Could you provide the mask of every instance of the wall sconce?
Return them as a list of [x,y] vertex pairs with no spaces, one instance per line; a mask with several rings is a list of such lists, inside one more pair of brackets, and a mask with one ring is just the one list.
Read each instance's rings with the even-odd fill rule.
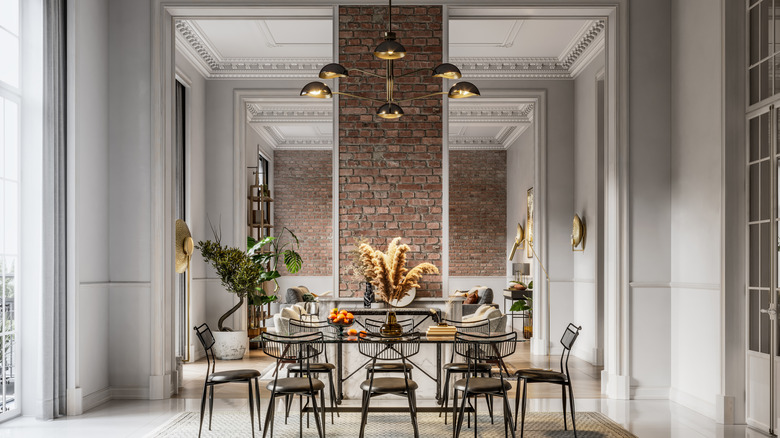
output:
[[571,239],[572,251],[584,251],[585,247],[586,233],[586,226],[583,220],[581,220],[579,216],[575,213],[573,220],[573,226],[572,230]]

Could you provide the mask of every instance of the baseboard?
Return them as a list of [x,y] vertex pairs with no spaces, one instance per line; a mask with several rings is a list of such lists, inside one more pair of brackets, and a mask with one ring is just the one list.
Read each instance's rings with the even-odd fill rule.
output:
[[571,351],[574,356],[587,362],[594,366],[603,366],[603,355],[601,351],[597,348],[575,348]]
[[149,400],[149,388],[143,387],[111,387],[111,399],[136,399]]
[[90,410],[111,400],[112,398],[111,388],[107,387],[100,390],[94,392],[83,397],[81,405],[82,409],[82,413]]
[[670,397],[670,387],[649,387],[635,386],[630,388],[631,399],[638,400],[668,400]]
[[711,419],[716,420],[716,408],[715,404],[674,388],[671,387],[669,399],[679,404],[703,415]]

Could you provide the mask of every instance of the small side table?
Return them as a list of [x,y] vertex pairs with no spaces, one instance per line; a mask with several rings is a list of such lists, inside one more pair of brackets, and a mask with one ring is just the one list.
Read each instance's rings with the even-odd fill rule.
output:
[[[514,320],[517,319],[525,320],[527,316],[525,311],[519,312],[509,311],[509,309],[514,302],[526,296],[526,294],[532,294],[532,290],[503,289],[504,302],[504,306],[506,310],[506,314],[510,316],[512,332],[514,329]],[[509,307],[507,307],[507,302],[510,302]]]

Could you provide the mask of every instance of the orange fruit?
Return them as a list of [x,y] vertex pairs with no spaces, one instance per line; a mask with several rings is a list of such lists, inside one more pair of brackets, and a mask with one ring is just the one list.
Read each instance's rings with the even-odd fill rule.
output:
[[344,317],[343,314],[339,314],[335,319],[334,322],[338,323],[342,323],[344,321]]
[[336,315],[334,314],[330,314],[328,317],[329,320],[334,320],[336,317]]
[[345,314],[346,315],[348,313],[347,310],[342,309],[342,310],[337,313],[341,314]]
[[339,312],[339,309],[337,308],[333,308],[332,310],[331,308],[331,313],[335,313],[334,314]]
[[348,335],[353,336],[357,335],[358,333],[359,332],[355,329],[349,329],[348,331]]

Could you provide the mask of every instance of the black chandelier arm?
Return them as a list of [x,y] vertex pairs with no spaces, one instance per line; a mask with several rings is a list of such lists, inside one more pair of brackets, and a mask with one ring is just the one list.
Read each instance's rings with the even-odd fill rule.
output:
[[429,94],[406,99],[397,100],[396,102],[407,102],[415,100],[427,98],[440,95],[446,95],[449,93],[447,92],[435,92],[437,93],[433,93]]
[[357,95],[348,93],[340,92],[332,92],[332,94],[338,95],[342,95],[350,97],[358,98],[359,99],[371,101],[384,104],[386,101]]

